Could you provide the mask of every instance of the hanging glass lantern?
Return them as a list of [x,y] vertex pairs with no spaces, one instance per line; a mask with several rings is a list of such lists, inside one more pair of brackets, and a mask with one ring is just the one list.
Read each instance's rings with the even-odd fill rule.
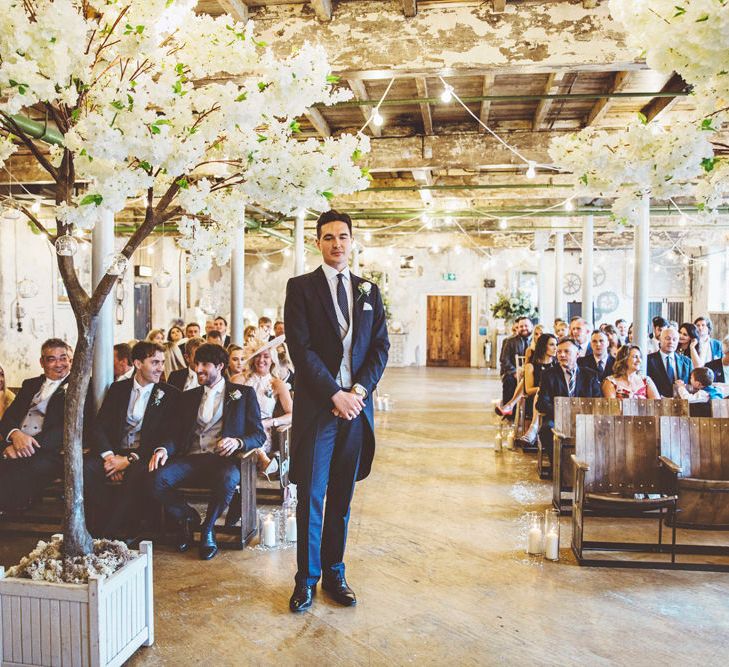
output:
[[121,253],[111,253],[105,258],[106,273],[110,275],[119,276],[125,273],[128,266],[128,260],[126,256]]
[[59,256],[73,256],[77,253],[79,245],[78,240],[69,234],[65,234],[58,237],[55,242],[55,247],[56,251]]
[[170,272],[164,269],[155,277],[155,285],[160,288],[168,288],[171,284],[173,276]]
[[32,280],[28,278],[25,278],[18,283],[18,296],[22,298],[32,298],[36,296],[39,291],[37,284]]

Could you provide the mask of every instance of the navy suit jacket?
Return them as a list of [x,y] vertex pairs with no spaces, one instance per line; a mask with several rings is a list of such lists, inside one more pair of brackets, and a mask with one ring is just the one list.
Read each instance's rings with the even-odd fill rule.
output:
[[[262,425],[258,401],[254,390],[250,387],[231,383],[225,379],[225,392],[223,412],[223,427],[221,437],[239,438],[243,443],[243,451],[247,451],[263,446],[266,441],[266,435]],[[174,439],[166,448],[169,455],[185,455],[190,449],[197,425],[197,418],[201,400],[204,394],[204,387],[197,387],[180,394],[177,412],[179,423]],[[236,398],[236,391],[241,395]]]
[[710,338],[710,344],[712,355],[712,360],[720,359],[723,355],[722,344],[720,340],[712,338]]
[[599,373],[597,367],[597,363],[594,356],[590,350],[584,357],[579,357],[577,361],[579,367],[592,369],[598,376],[599,383],[601,382],[608,376],[612,374],[615,359],[616,358],[609,354],[602,373]]
[[[66,388],[68,377],[59,386],[49,400],[42,430],[34,437],[41,447],[37,454],[59,454],[63,447],[63,435]],[[4,444],[11,430],[19,429],[31,405],[33,399],[40,389],[45,379],[45,374],[24,381],[16,397],[5,413],[0,421],[0,442]],[[89,390],[85,403],[84,418],[84,431],[88,432],[94,420],[94,409]],[[5,447],[0,444],[0,450]]]
[[726,383],[729,379],[726,378],[723,369],[722,358],[718,358],[706,363],[705,367],[711,369],[714,373],[714,382],[722,383]]
[[[647,360],[647,374],[654,382],[659,393],[664,397],[673,398],[673,387],[669,380],[667,372],[659,351],[648,355]],[[674,356],[676,360],[676,366],[678,370],[678,376],[675,380],[681,380],[688,385],[690,376],[693,366],[690,358],[676,352]]]
[[[284,315],[289,350],[296,372],[296,389],[294,396],[290,479],[295,482],[304,471],[299,469],[299,458],[296,454],[299,448],[314,446],[313,427],[318,417],[334,408],[330,398],[341,389],[336,380],[343,356],[343,348],[330,289],[323,270],[321,266],[314,271],[288,280]],[[370,472],[375,449],[374,422],[372,395],[384,371],[388,357],[389,344],[384,307],[379,290],[373,282],[369,295],[360,292],[359,287],[363,279],[351,273],[353,301],[352,366],[352,383],[362,385],[368,393],[362,413],[365,419],[364,438],[357,480],[363,480]]]
[[[168,447],[175,427],[176,413],[180,392],[173,386],[160,382],[155,385],[149,398],[143,419],[140,435],[140,444],[137,452],[142,461],[148,460],[156,447]],[[95,454],[99,455],[106,451],[117,452],[122,449],[126,449],[126,443],[122,442],[125,433],[126,417],[133,386],[133,378],[113,383],[108,389],[94,424],[92,440],[92,447]]]
[[181,392],[184,391],[184,387],[187,380],[189,368],[188,367],[172,371],[167,379],[167,383],[171,385],[175,388]]
[[[567,383],[561,366],[557,365],[544,371],[541,377],[539,392],[536,408],[541,413],[545,414],[548,420],[554,421],[554,397],[569,397]],[[585,398],[598,398],[602,396],[600,385],[596,371],[583,367],[578,366],[576,375],[574,396]]]

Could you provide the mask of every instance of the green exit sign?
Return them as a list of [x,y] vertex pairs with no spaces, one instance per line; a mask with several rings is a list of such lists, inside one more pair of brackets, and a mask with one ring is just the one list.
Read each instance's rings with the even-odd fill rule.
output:
[[456,279],[456,274],[452,272],[446,272],[442,273],[442,279],[445,281],[455,281]]

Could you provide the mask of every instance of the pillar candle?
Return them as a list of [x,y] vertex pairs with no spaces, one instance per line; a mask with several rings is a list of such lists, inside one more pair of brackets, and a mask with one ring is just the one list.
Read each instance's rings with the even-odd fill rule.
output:
[[287,517],[286,524],[286,539],[291,542],[297,541],[297,530],[296,517],[293,513]]
[[272,547],[276,545],[276,536],[275,523],[272,517],[270,515],[263,521],[263,545],[267,547]]
[[543,535],[542,530],[538,527],[531,527],[528,533],[528,543],[527,552],[530,554],[542,554],[542,543]]
[[550,560],[559,560],[559,536],[555,531],[551,531],[546,535],[545,542],[545,557]]

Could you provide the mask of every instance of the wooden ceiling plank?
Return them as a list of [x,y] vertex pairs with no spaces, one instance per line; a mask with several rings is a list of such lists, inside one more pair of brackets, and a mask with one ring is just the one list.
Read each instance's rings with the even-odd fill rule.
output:
[[[672,107],[683,97],[660,97],[653,99],[644,106],[641,111],[645,116],[648,122],[658,119],[672,109]],[[679,74],[674,73],[669,80],[663,87],[661,92],[674,92],[679,93],[685,91],[688,85]]]
[[[428,103],[422,103],[419,105],[423,121],[423,128],[426,135],[434,135],[432,116],[430,106]],[[415,80],[419,98],[427,98],[428,96],[427,80],[423,77],[417,77]]]
[[[537,132],[542,126],[548,115],[554,100],[548,99],[546,100],[541,100],[537,105],[532,122],[532,129]],[[564,78],[562,74],[550,73],[544,89],[545,94],[559,94]]]
[[330,137],[332,133],[328,123],[321,113],[318,109],[311,108],[305,114],[307,118],[321,136],[325,138]]
[[246,3],[241,0],[216,0],[224,12],[231,16],[234,20],[246,23],[249,19],[249,9]]
[[[612,106],[615,98],[606,98],[599,98],[593,106],[587,117],[586,126],[596,125],[602,121]],[[613,93],[622,92],[627,85],[629,78],[629,72],[625,71],[621,72],[615,72],[608,92]]]
[[[495,79],[495,74],[491,73],[486,73],[483,78],[482,91],[482,95],[490,95],[493,88]],[[485,100],[481,102],[480,115],[480,120],[484,125],[488,125],[491,106],[491,100]],[[483,126],[479,126],[479,131],[485,134],[486,130]]]
[[404,16],[409,18],[417,15],[417,0],[401,0],[401,4]]
[[332,4],[332,0],[311,0],[311,3],[317,17],[322,22],[331,22],[333,11]]
[[[358,100],[363,101],[370,99],[363,81],[359,79],[346,80],[346,81]],[[367,126],[374,137],[380,137],[382,133],[382,128],[371,122]],[[360,106],[365,121],[369,120],[373,111],[373,106]]]
[[492,0],[493,10],[496,13],[503,13],[505,10],[506,4],[506,0]]

